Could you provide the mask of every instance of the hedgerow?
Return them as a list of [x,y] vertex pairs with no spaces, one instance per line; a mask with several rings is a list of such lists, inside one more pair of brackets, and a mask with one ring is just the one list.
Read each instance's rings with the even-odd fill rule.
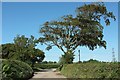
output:
[[56,63],[54,64],[50,63],[46,64],[44,64],[37,63],[33,66],[37,68],[45,69],[58,68],[59,66],[60,65]]

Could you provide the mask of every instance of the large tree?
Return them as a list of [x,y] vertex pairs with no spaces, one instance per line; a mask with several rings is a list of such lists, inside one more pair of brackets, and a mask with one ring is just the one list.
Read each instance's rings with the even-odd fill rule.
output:
[[[39,40],[42,44],[43,43],[47,45],[47,47],[46,49],[48,50],[52,48],[52,46],[56,46],[65,53],[66,56],[68,56],[68,54],[73,54],[75,50],[78,46],[85,46],[92,50],[96,49],[98,46],[106,48],[106,42],[107,41],[103,40],[103,27],[101,23],[100,22],[101,20],[105,22],[107,26],[110,25],[110,18],[114,19],[115,21],[115,17],[112,12],[107,11],[106,7],[105,7],[104,3],[93,3],[91,4],[85,5],[76,9],[76,16],[68,15],[61,17],[61,19],[60,20],[45,22],[42,28],[40,29],[40,33],[43,34],[43,37],[40,37]],[[71,59],[73,59],[72,57]]]

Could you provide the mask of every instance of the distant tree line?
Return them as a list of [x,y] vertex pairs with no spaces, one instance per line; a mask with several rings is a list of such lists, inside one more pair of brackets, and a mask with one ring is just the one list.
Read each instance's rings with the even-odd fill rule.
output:
[[54,64],[58,62],[54,61],[44,61],[41,63],[46,64]]

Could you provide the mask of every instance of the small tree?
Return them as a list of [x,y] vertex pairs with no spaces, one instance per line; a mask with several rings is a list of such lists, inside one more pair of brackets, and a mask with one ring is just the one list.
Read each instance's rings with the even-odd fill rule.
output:
[[28,38],[23,35],[21,36],[17,35],[14,39],[14,43],[17,55],[19,55],[19,57],[16,57],[23,61],[30,60],[30,58],[34,53],[34,49],[36,45],[37,41],[37,39],[36,39],[32,36],[29,38]]
[[11,43],[6,43],[8,44],[2,44],[2,58],[5,59],[10,59],[15,53],[15,45]]
[[14,38],[14,43],[2,44],[2,58],[7,59],[13,59],[22,61],[28,63],[32,65],[35,65],[33,64],[37,61],[38,62],[42,62],[42,61],[44,58],[45,57],[44,52],[38,49],[35,49],[35,48],[37,44],[38,40],[36,39],[32,36],[29,38],[25,37],[24,35],[20,36],[19,35]]
[[65,64],[69,63],[67,64],[73,63],[74,55],[75,54],[71,52],[73,51],[67,51],[69,52],[65,52],[67,53],[63,55],[62,56],[59,61],[59,64],[63,65],[61,64]]
[[[43,37],[40,37],[39,40],[42,44],[43,43],[47,45],[47,47],[46,49],[48,50],[52,48],[52,46],[56,46],[61,50],[63,51],[65,55],[63,57],[67,56],[68,52],[71,51],[71,54],[74,53],[75,49],[79,46],[85,46],[92,50],[96,49],[98,46],[106,48],[106,42],[107,41],[103,40],[103,27],[101,23],[100,24],[100,20],[104,20],[106,24],[106,25],[110,25],[110,18],[113,18],[115,21],[115,17],[112,12],[108,12],[104,4],[102,3],[98,3],[94,4],[91,4],[85,5],[81,7],[78,7],[76,10],[77,13],[75,17],[74,17],[71,15],[64,16],[60,19],[62,20],[55,21],[45,22],[43,26],[40,30],[40,33],[43,34]],[[67,60],[66,62],[68,62]]]
[[45,64],[49,63],[46,61],[41,62],[44,64]]
[[35,62],[39,62],[38,63],[42,62],[45,57],[44,52],[38,49],[34,49],[34,54],[32,54],[31,58],[32,64],[32,68],[34,66]]

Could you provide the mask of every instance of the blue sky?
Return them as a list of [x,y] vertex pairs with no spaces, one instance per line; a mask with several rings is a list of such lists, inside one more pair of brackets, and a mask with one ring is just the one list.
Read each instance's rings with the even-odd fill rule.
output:
[[[23,2],[25,3],[20,2],[16,2],[12,3],[13,2],[6,3],[8,2],[3,2],[2,5],[2,44],[14,42],[13,41],[14,38],[17,34],[24,35],[29,38],[31,34],[37,38],[38,38],[42,35],[39,32],[40,28],[43,23],[47,21],[59,19],[61,16],[69,14],[75,15],[75,11],[76,7],[78,7],[84,5],[85,2],[63,2],[54,3],[56,2],[36,2],[38,3],[32,2]],[[111,20],[111,25],[106,27],[104,23],[102,23],[104,26],[104,38],[107,42],[107,49],[101,48],[98,47],[96,50],[92,51],[85,47],[81,47],[77,48],[75,53],[75,57],[74,61],[78,61],[78,51],[80,48],[81,52],[81,60],[84,61],[82,60],[96,59],[102,61],[111,61],[112,59],[112,48],[116,49],[115,50],[115,55],[117,60],[118,58],[118,3],[108,2],[110,3],[105,3],[106,7],[107,7],[108,11],[113,11],[117,19],[116,21]],[[50,61],[58,61],[62,53],[63,55],[63,52],[56,47],[53,47],[52,50],[48,51],[45,50],[46,45],[39,45],[36,47],[44,51],[46,56],[45,60]]]
[[97,2],[101,1],[108,2],[119,2],[119,0],[1,0],[4,2]]

